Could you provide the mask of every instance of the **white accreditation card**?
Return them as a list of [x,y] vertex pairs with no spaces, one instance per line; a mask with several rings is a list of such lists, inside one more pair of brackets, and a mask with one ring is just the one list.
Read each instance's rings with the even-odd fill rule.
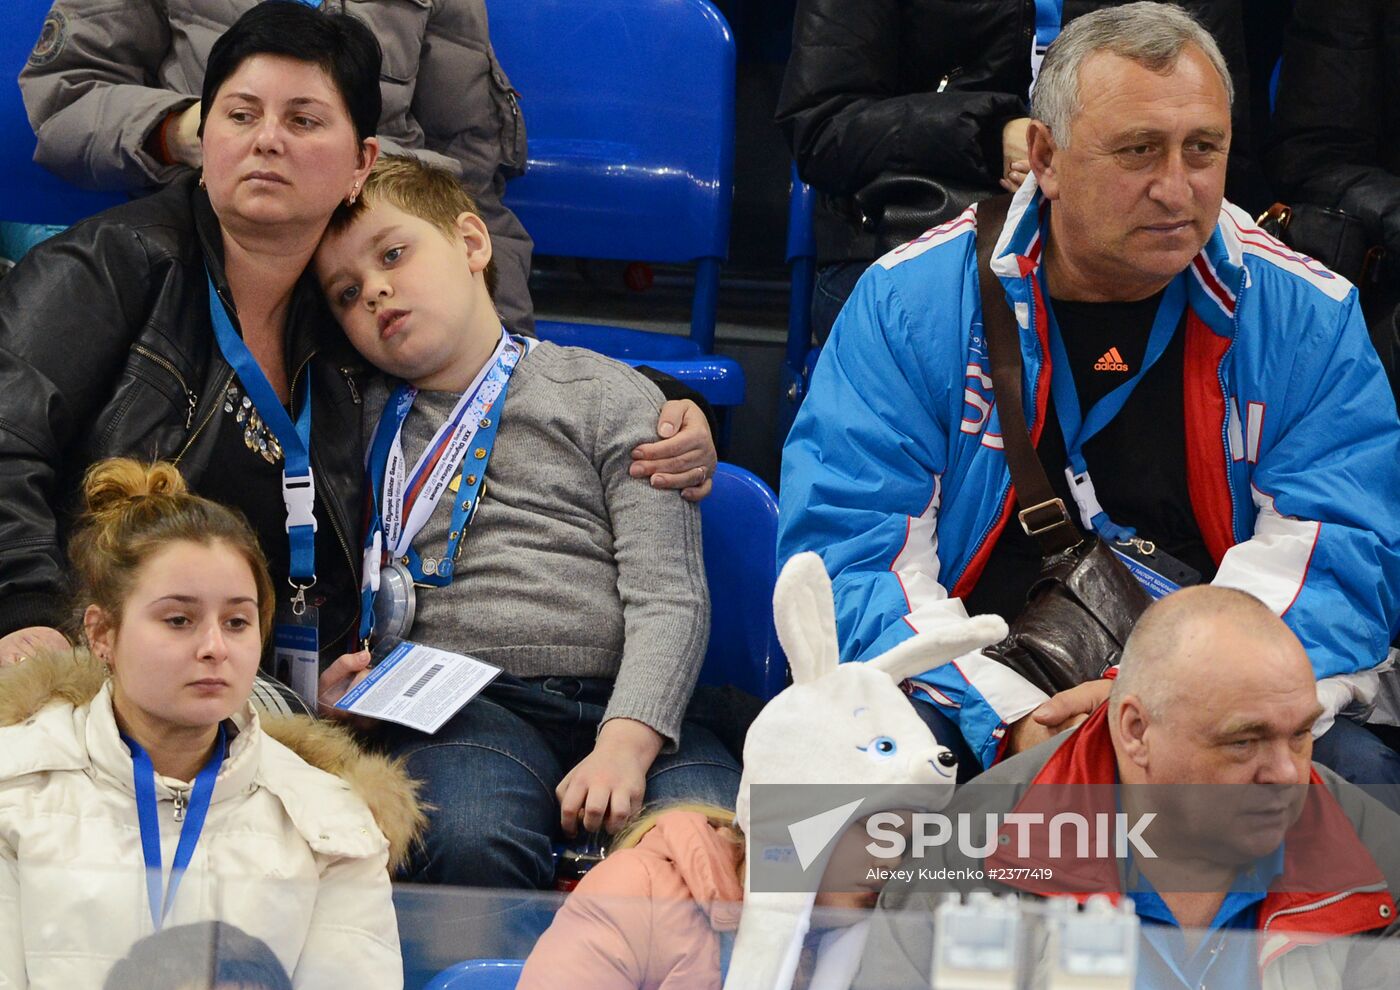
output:
[[501,673],[500,668],[471,657],[404,641],[396,646],[372,671],[369,676],[345,695],[334,707],[351,713],[398,723],[429,734],[435,732]]

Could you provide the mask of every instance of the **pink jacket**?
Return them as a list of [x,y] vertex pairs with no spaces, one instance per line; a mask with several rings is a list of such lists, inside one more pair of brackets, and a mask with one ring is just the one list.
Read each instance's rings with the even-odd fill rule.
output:
[[726,839],[702,814],[676,811],[663,815],[636,847],[614,853],[589,872],[567,900],[526,961],[517,990],[654,990],[673,990],[720,986],[720,932],[736,929],[744,893],[738,871],[743,849]]

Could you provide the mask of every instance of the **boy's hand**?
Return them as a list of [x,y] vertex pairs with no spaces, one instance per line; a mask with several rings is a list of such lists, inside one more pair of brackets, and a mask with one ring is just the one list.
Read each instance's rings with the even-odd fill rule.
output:
[[661,409],[657,430],[660,440],[639,445],[632,452],[633,462],[629,470],[632,477],[649,479],[654,488],[680,489],[683,498],[693,502],[701,500],[709,494],[718,458],[707,420],[699,406],[689,399],[667,401]]
[[379,724],[377,720],[351,714],[333,706],[370,674],[370,650],[363,650],[358,652],[341,655],[319,675],[317,713],[322,717],[344,722],[363,730],[371,730]]
[[591,753],[568,773],[555,790],[561,806],[561,827],[568,836],[575,837],[581,820],[584,832],[594,832],[604,826],[609,833],[615,832],[641,807],[646,785],[646,773],[665,742],[663,737],[644,723],[625,718],[612,718],[603,725]]
[[1003,171],[1000,180],[1000,185],[1009,192],[1015,193],[1030,173],[1027,132],[1030,122],[1029,118],[1018,118],[1008,121],[1003,128]]

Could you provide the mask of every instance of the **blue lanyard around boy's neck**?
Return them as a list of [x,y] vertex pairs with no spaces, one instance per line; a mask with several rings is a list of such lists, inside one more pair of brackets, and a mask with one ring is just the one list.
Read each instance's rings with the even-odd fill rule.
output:
[[195,778],[167,884],[162,892],[162,865],[160,826],[155,784],[155,770],[150,757],[138,743],[126,735],[120,736],[132,755],[134,787],[150,908],[154,929],[159,932],[171,909],[183,876],[191,861],[205,823],[218,775],[226,755],[227,741],[225,726],[221,723],[218,728],[214,752]]
[[1064,439],[1072,489],[1083,515],[1091,515],[1081,500],[1086,487],[1093,513],[1085,522],[1104,538],[1118,542],[1127,542],[1135,533],[1133,528],[1116,525],[1094,500],[1087,466],[1083,454],[1084,445],[1113,420],[1123,408],[1141,379],[1166,351],[1185,311],[1187,291],[1184,273],[1171,281],[1165,289],[1150,332],[1143,361],[1137,373],[1104,396],[1084,415],[1081,407],[1067,353],[1052,305],[1046,305],[1048,333],[1052,363],[1051,386],[1054,406]]
[[[300,398],[300,411],[294,424],[245,342],[235,329],[223,305],[213,279],[208,276],[211,321],[220,351],[235,372],[258,414],[277,439],[284,453],[282,492],[287,517],[286,524],[290,548],[290,577],[298,592],[292,606],[304,601],[304,591],[315,583],[315,545],[314,484],[310,463],[311,412],[310,375],[304,380]],[[293,396],[294,408],[298,397]]]
[[[529,346],[504,333],[503,347],[491,359],[491,366],[473,391],[473,398],[463,402],[454,421],[442,430],[436,447],[445,449],[451,442],[456,424],[473,411],[474,400],[494,378],[501,388],[489,406],[496,414],[480,418],[468,445],[473,447],[471,471],[460,469],[461,481],[453,499],[448,541],[435,572],[426,573],[420,556],[411,544],[404,551],[403,562],[415,582],[443,588],[451,584],[458,547],[476,511],[500,425],[512,372]],[[382,511],[385,476],[391,452],[417,395],[417,389],[401,382],[388,397],[375,430],[368,456],[369,524],[365,542],[367,551],[383,531]],[[367,641],[373,630],[373,609],[376,592],[367,583],[362,587],[360,641]],[[405,488],[407,492],[417,490],[443,451],[427,452]],[[402,525],[407,525],[407,509],[402,511]]]

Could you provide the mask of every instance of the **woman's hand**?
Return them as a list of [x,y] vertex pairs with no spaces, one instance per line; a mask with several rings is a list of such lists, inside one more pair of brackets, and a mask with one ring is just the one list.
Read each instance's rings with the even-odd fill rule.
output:
[[0,667],[10,666],[31,658],[41,652],[71,650],[71,645],[66,637],[54,627],[32,626],[17,630],[0,639]]
[[1002,140],[1003,150],[1003,167],[1000,185],[1009,192],[1016,192],[1029,174],[1030,170],[1027,133],[1030,122],[1029,118],[1017,118],[1007,122],[1003,128]]
[[660,440],[640,445],[634,449],[630,474],[637,478],[649,478],[653,488],[680,489],[683,498],[695,503],[707,496],[711,490],[718,457],[707,420],[699,406],[689,399],[667,401],[661,410],[657,430]]
[[169,124],[164,134],[167,152],[175,163],[185,164],[193,168],[202,167],[202,147],[198,131],[200,120],[200,102],[196,102],[177,115]]
[[364,730],[373,729],[379,724],[377,720],[351,714],[335,706],[344,696],[370,674],[370,651],[366,649],[340,656],[320,674],[318,684],[318,714],[322,717],[344,722]]
[[585,832],[595,832],[604,826],[609,833],[615,833],[642,805],[646,783],[646,774],[664,742],[663,737],[644,723],[626,718],[614,718],[607,721],[600,730],[592,752],[566,775],[555,791],[561,806],[561,828],[570,837],[576,836],[580,821]]

